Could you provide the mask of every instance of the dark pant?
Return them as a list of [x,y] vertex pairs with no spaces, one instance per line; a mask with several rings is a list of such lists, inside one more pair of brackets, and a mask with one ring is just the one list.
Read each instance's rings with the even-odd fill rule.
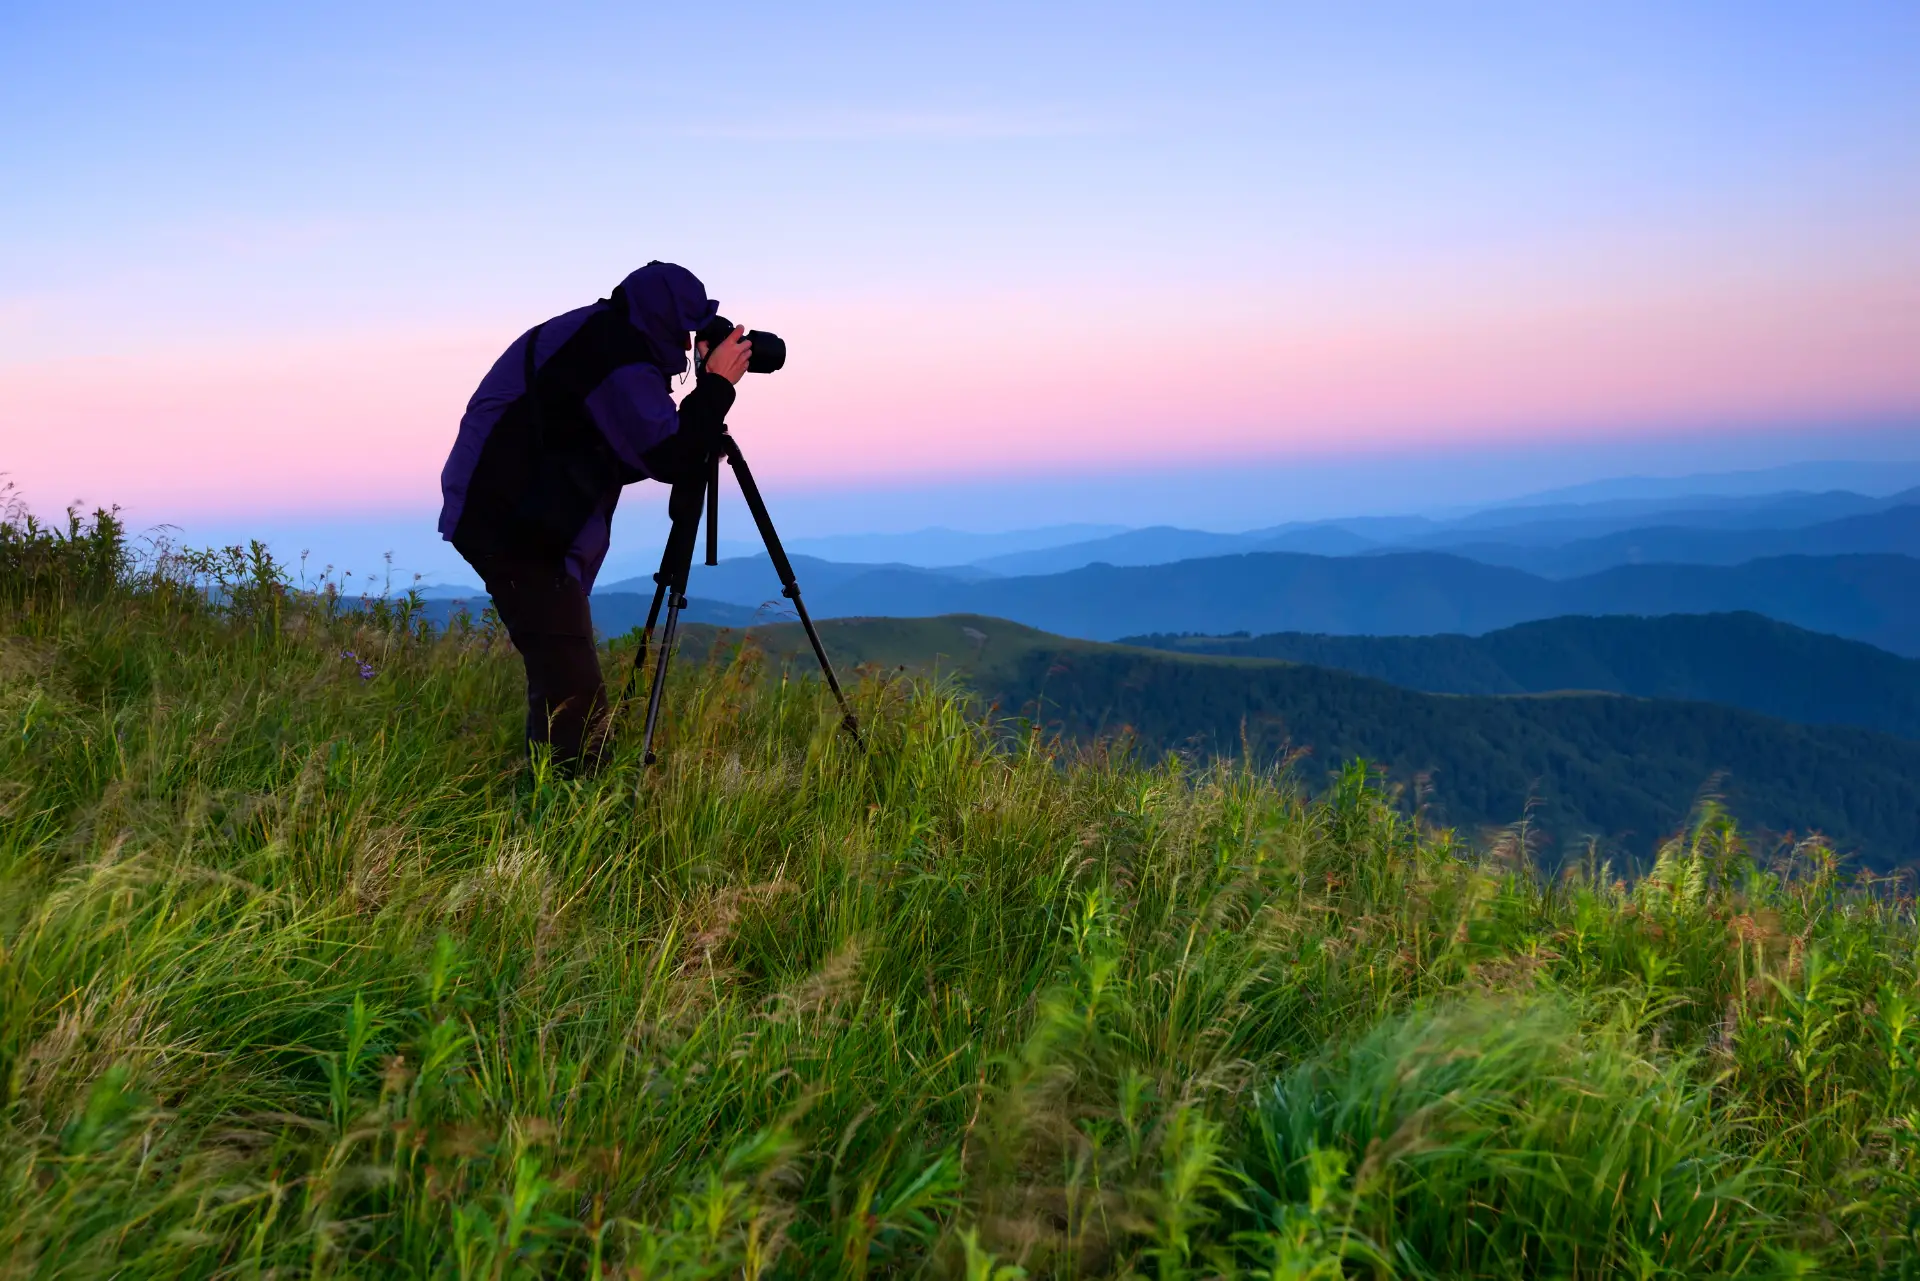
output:
[[558,560],[495,556],[468,558],[481,575],[498,613],[524,663],[527,681],[526,736],[530,751],[536,744],[550,744],[553,761],[567,769],[591,773],[603,763],[607,750],[607,696],[594,640],[587,593]]

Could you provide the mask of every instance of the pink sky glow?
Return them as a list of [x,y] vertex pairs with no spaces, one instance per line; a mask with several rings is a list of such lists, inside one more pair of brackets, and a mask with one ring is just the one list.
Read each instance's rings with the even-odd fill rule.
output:
[[[1254,287],[1192,291],[1088,289],[1063,316],[1055,294],[961,293],[957,297],[793,299],[763,307],[796,352],[789,370],[746,385],[733,420],[761,472],[798,485],[987,475],[1005,467],[1127,469],[1175,456],[1276,458],[1503,441],[1877,417],[1920,409],[1920,272],[1884,263],[1846,273],[1674,272],[1474,291],[1475,273],[1321,298]],[[0,408],[11,427],[5,466],[37,508],[51,510],[74,498],[177,513],[411,508],[435,502],[438,468],[471,388],[523,321],[493,325],[161,343],[113,356],[68,355],[0,367]],[[1160,328],[1151,317],[1212,316],[1204,327]]]
[[[1361,477],[1337,502],[1375,503],[1374,471],[1417,456],[1456,466],[1488,500],[1590,467],[1741,467],[1784,450],[1920,455],[1920,10],[1909,0],[1741,4],[1188,5],[1169,23],[1164,6],[753,5],[738,10],[717,67],[693,27],[645,6],[590,3],[544,12],[455,4],[246,5],[198,0],[167,6],[28,5],[0,27],[0,472],[42,513],[79,498],[185,528],[258,514],[423,528],[466,399],[499,352],[535,322],[588,302],[651,257],[694,269],[732,317],[786,336],[790,369],[745,387],[732,422],[767,488],[857,525],[877,502],[834,504],[837,492],[900,497],[912,520],[1062,520],[1066,490],[1101,490],[1073,510],[1101,522],[1166,520],[1181,471],[1311,458]],[[1028,480],[1054,487],[1027,504],[967,500],[944,515],[905,495],[961,487],[999,496]],[[1288,520],[1303,500],[1262,493],[1230,520]],[[1410,464],[1406,504],[1426,502],[1427,464]],[[1838,443],[1852,430],[1882,432],[1885,446]]]

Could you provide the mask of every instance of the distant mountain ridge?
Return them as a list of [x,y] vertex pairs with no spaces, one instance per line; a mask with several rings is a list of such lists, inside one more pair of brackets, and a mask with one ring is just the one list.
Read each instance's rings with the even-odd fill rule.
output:
[[[1662,560],[1688,562],[1696,545],[1707,558],[1698,563],[1732,564],[1765,556],[1883,551],[1910,554],[1917,541],[1895,513],[1920,520],[1920,488],[1879,497],[1846,491],[1735,496],[1694,495],[1682,501],[1621,499],[1584,504],[1520,505],[1485,510],[1445,521],[1422,517],[1338,519],[1224,534],[1157,525],[1106,537],[982,559],[975,564],[1008,576],[1063,572],[1093,563],[1139,566],[1247,552],[1286,551],[1333,556],[1436,549],[1557,577],[1598,571],[1616,564]],[[1684,531],[1752,531],[1746,543],[1732,533],[1689,542]],[[1821,532],[1827,524],[1876,516],[1883,519]]]
[[[897,563],[865,563],[833,561],[796,553],[789,556],[798,581],[810,604],[815,595],[875,575],[897,574],[936,583],[964,584],[997,577],[990,572],[970,565],[933,570]],[[709,566],[696,562],[690,573],[690,591],[711,599],[752,606],[770,603],[783,604],[781,584],[765,552],[754,555],[720,560],[719,565]],[[596,601],[608,594],[637,593],[651,596],[656,586],[650,575],[596,584],[593,595]]]
[[1817,556],[1885,553],[1920,557],[1920,504],[1908,502],[1887,509],[1794,528],[1725,528],[1673,526],[1638,528],[1546,547],[1517,546],[1498,542],[1456,543],[1447,550],[1488,563],[1505,565],[1556,578],[1594,573],[1619,564],[1653,563],[1731,565],[1759,559],[1791,555]]
[[1331,667],[1425,692],[1478,695],[1540,694],[1561,691],[1597,691],[1653,698],[1721,703],[1800,723],[1850,724],[1920,741],[1920,663],[1865,644],[1812,632],[1750,612],[1667,616],[1562,616],[1477,635],[1339,636],[1295,632],[1251,637],[1141,636],[1122,642],[1184,653],[1277,659]]
[[[1912,602],[1920,539],[1920,488],[1875,495],[1846,491],[1687,495],[1674,499],[1614,495],[1586,503],[1518,503],[1446,519],[1394,516],[1289,524],[1234,535],[1157,526],[1060,544],[1085,527],[1057,526],[1013,532],[1006,538],[1051,544],[938,567],[794,555],[805,597],[816,616],[929,616],[959,611],[1012,618],[1062,634],[1101,639],[1151,632],[1314,632],[1335,635],[1477,634],[1561,614],[1654,614],[1753,611],[1814,631],[1856,639],[1902,654],[1920,653],[1920,621]],[[694,567],[691,588],[706,618],[781,617],[790,609],[763,554]],[[602,581],[594,596],[603,633],[617,634],[636,611],[622,597],[653,595],[650,574]],[[992,537],[931,528],[917,534],[971,548],[990,545]],[[435,584],[432,595],[475,595],[456,584]],[[887,543],[853,539],[870,554]]]
[[[644,625],[652,600],[651,593],[622,592],[595,596],[592,601],[592,615],[595,631],[601,640],[618,637]],[[690,598],[688,608],[681,613],[684,622],[738,627],[777,622],[792,617],[791,611],[767,610],[698,598]],[[491,604],[485,593],[456,597],[430,597],[425,600],[424,616],[437,626],[445,626],[463,610],[472,622],[478,622]]]
[[[1064,573],[963,582],[942,573],[911,568],[802,567],[800,582],[815,617],[926,616],[965,612],[1005,618],[1057,634],[1100,640],[1158,632],[1261,633],[1295,631],[1347,635],[1478,634],[1563,614],[1642,615],[1755,612],[1802,628],[1860,640],[1898,654],[1920,657],[1920,559],[1893,555],[1771,558],[1735,566],[1637,565],[1561,581],[1443,553],[1417,552],[1347,557],[1258,552],[1139,567],[1089,566]],[[722,564],[728,574],[696,566],[690,590],[700,596],[753,607],[778,599],[777,581],[764,558]]]
[[1092,541],[988,558],[977,564],[1007,576],[1061,572],[1094,563],[1131,566],[1157,564],[1258,550],[1291,551],[1323,555],[1351,555],[1377,548],[1382,544],[1335,521],[1292,528],[1225,534],[1161,526],[1138,529]]
[[925,567],[985,563],[989,558],[1097,539],[1127,532],[1126,525],[1080,524],[1046,526],[995,533],[978,533],[935,526],[896,534],[850,534],[804,537],[787,540],[787,550],[823,559],[857,563],[905,563]]
[[1605,501],[1615,499],[1659,499],[1685,495],[1718,494],[1733,496],[1762,494],[1790,490],[1853,490],[1874,495],[1920,486],[1920,460],[1819,460],[1729,472],[1693,473],[1677,477],[1635,476],[1614,477],[1540,491],[1515,501],[1520,504]]

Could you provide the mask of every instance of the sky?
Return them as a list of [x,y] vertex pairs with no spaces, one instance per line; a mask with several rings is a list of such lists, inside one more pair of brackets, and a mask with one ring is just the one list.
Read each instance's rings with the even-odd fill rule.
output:
[[[187,530],[382,531],[427,565],[439,470],[467,397],[501,349],[534,322],[590,301],[652,257],[690,266],[732,317],[787,337],[790,367],[744,386],[731,422],[781,520],[799,535],[944,524],[987,530],[1070,520],[1250,527],[1299,518],[1478,501],[1625,471],[1671,474],[1827,457],[1920,458],[1920,6],[1900,3],[846,6],[587,4],[101,5],[0,0],[0,470],[41,511],[82,498]],[[644,532],[661,495],[633,493],[621,519]]]

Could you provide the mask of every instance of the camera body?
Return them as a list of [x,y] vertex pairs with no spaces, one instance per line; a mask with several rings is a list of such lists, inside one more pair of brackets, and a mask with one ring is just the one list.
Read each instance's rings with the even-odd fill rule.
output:
[[[782,368],[786,358],[786,346],[783,340],[771,332],[753,330],[743,336],[752,347],[747,372],[756,373],[772,373]],[[731,334],[735,324],[722,316],[716,315],[698,330],[695,336],[697,341],[706,343],[710,349]]]

